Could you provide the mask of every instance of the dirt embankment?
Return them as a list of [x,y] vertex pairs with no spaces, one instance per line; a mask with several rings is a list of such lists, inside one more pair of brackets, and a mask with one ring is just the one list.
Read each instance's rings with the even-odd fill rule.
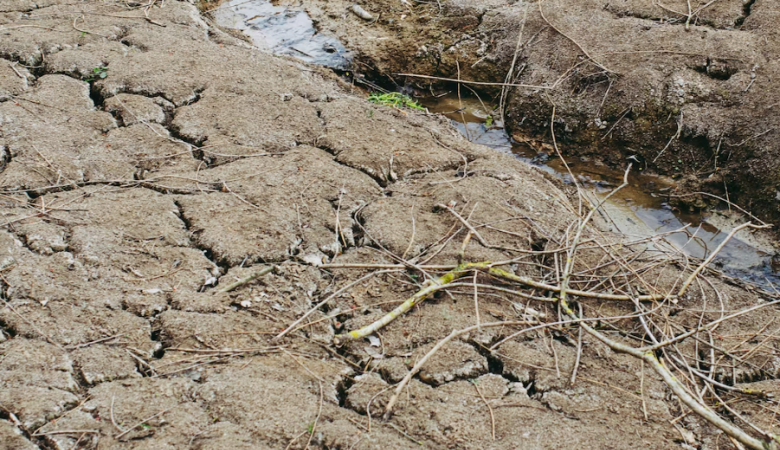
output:
[[[685,191],[703,190],[729,198],[771,222],[780,222],[780,49],[780,34],[776,27],[780,14],[772,0],[669,1],[639,0],[624,1],[558,0],[505,2],[488,0],[408,3],[382,0],[358,2],[379,20],[370,23],[345,11],[352,1],[305,0],[304,4],[323,29],[335,34],[360,55],[358,69],[373,75],[392,76],[400,85],[409,82],[425,88],[430,81],[392,75],[400,72],[455,78],[459,67],[461,79],[485,82],[504,82],[514,58],[521,29],[522,35],[511,82],[554,89],[512,88],[507,97],[506,126],[518,136],[541,136],[549,142],[551,110],[556,106],[555,135],[565,152],[595,157],[615,165],[624,165],[626,157],[635,156],[646,170],[677,177]],[[689,197],[687,203],[704,207],[706,198]]]
[[[379,334],[380,342],[358,341],[337,349],[332,343],[334,334],[378,318],[420,287],[426,274],[414,269],[380,273],[351,285],[371,269],[321,269],[315,263],[391,264],[405,258],[416,264],[453,264],[462,250],[470,261],[518,259],[511,272],[555,282],[552,258],[567,240],[575,210],[562,192],[535,169],[465,141],[445,121],[373,105],[347,93],[327,72],[262,53],[208,25],[191,3],[168,0],[151,4],[44,0],[0,2],[0,123],[2,228],[0,232],[0,449],[152,449],[421,448],[507,449],[524,448],[678,448],[680,442],[705,448],[729,448],[726,438],[680,407],[661,381],[636,359],[615,353],[587,335],[578,346],[575,328],[531,333],[489,354],[484,348],[515,329],[492,328],[461,337],[434,358],[401,399],[390,422],[375,419],[395,384],[435,341],[476,321],[473,286],[459,287],[416,308]],[[714,278],[673,306],[674,326],[688,328],[719,316],[712,302],[729,311],[755,305],[760,296]],[[761,379],[760,389],[778,392],[775,343],[771,340],[749,354],[741,353],[744,367],[707,372],[731,384]],[[481,292],[477,306],[483,320],[557,317],[555,305],[532,301],[533,315],[511,291]],[[776,310],[764,308],[718,328],[720,346],[736,349],[779,318]],[[577,266],[572,283],[585,290],[615,270],[593,244]],[[631,258],[659,291],[679,283],[681,271],[673,264],[646,264],[640,255]],[[347,286],[302,329],[277,342],[271,338],[312,306]],[[732,406],[772,431],[774,404],[755,399]],[[453,205],[494,245],[484,246],[475,238],[462,248],[467,228],[438,204]],[[632,313],[628,303],[589,301],[582,308],[590,316]],[[217,290],[256,271],[265,262],[280,266],[274,273],[226,294]],[[695,358],[710,347],[683,346],[681,358]],[[626,339],[637,339],[638,323],[628,322]],[[580,370],[576,384],[568,380],[575,366]]]

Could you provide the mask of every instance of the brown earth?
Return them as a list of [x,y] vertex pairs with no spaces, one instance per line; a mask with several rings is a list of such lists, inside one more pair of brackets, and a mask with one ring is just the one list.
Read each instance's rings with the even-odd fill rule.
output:
[[[473,238],[464,251],[469,260],[500,260],[559,245],[577,210],[560,187],[532,167],[463,140],[443,119],[373,105],[348,93],[331,73],[259,52],[204,22],[193,4],[169,0],[146,9],[138,3],[46,1],[0,1],[0,121],[2,154],[0,256],[3,303],[0,308],[0,449],[192,449],[543,448],[733,448],[725,436],[682,408],[663,383],[639,362],[585,335],[577,383],[568,381],[576,361],[576,328],[531,333],[490,353],[484,347],[515,330],[489,328],[451,343],[413,380],[388,423],[378,419],[389,392],[423,353],[451,331],[475,324],[473,290],[469,284],[430,300],[379,333],[380,345],[361,340],[334,347],[333,334],[367,324],[419,289],[425,274],[409,269],[376,275],[344,291],[300,330],[277,342],[271,339],[315,303],[369,272],[365,269],[323,269],[321,262],[384,264],[407,258],[414,263],[451,264],[457,261],[466,229],[439,204],[454,204],[494,246],[484,247]],[[695,327],[703,317],[718,318],[721,311],[706,309],[717,296],[721,308],[730,311],[752,306],[768,296],[712,278],[669,310],[680,327]],[[756,382],[763,391],[780,393],[776,340],[743,358],[758,374],[741,367],[721,376],[732,383]],[[545,303],[523,304],[501,291],[480,296],[480,316],[494,320],[530,317],[526,305],[555,318],[556,308]],[[718,330],[721,346],[734,347],[778,320],[780,312],[767,308],[723,324]],[[745,400],[732,406],[772,431],[777,431],[771,398]],[[656,266],[648,274],[662,291],[678,283],[683,272],[673,263]],[[524,276],[552,276],[550,260],[535,255],[510,269]],[[228,294],[217,290],[252,273],[267,262],[279,265],[275,272]],[[592,300],[581,302],[587,315],[626,314],[633,306]],[[600,264],[601,252],[592,246],[583,253],[577,271]],[[696,355],[693,344],[681,347],[686,356]]]
[[[547,0],[541,1],[453,0],[430,2],[405,2],[393,0],[357,1],[377,19],[370,23],[346,11],[352,0],[304,0],[303,4],[323,31],[336,35],[359,56],[356,70],[372,77],[384,77],[401,85],[411,83],[427,93],[431,80],[397,76],[400,72],[452,78],[484,82],[503,83],[512,63],[522,29],[522,38],[511,82],[535,86],[557,86],[553,89],[513,88],[508,91],[505,114],[507,129],[521,140],[536,136],[550,143],[550,118],[555,105],[555,135],[564,152],[594,157],[615,166],[624,167],[627,157],[635,156],[646,171],[677,177],[682,192],[705,191],[727,197],[768,221],[780,224],[780,33],[777,27],[780,13],[774,0],[665,1],[645,0]],[[682,199],[690,206],[714,205],[707,197],[695,196]],[[472,86],[494,96],[498,89]],[[688,20],[688,6],[694,14]]]

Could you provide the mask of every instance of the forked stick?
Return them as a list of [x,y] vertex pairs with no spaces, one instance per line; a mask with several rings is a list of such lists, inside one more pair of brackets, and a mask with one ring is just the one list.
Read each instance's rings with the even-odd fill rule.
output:
[[703,263],[699,265],[682,286],[677,295],[677,297],[682,297],[690,285],[698,275],[717,255],[734,236],[739,231],[746,228],[754,228],[758,229],[769,228],[771,225],[756,225],[751,222],[748,222],[734,228],[713,252],[709,256]]

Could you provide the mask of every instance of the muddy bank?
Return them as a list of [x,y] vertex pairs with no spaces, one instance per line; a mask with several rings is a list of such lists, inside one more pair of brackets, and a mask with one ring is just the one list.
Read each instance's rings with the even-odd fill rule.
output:
[[[683,445],[729,449],[726,437],[680,406],[660,379],[634,358],[614,352],[586,334],[579,345],[576,327],[531,333],[491,352],[485,349],[518,327],[484,329],[452,342],[413,380],[389,422],[377,420],[391,384],[397,383],[434,343],[477,320],[554,320],[558,310],[544,293],[523,288],[524,299],[507,289],[481,293],[475,308],[473,284],[455,286],[392,323],[375,338],[333,346],[334,335],[375,320],[422,287],[432,272],[403,265],[365,278],[376,264],[453,265],[462,256],[469,260],[516,260],[511,273],[555,283],[555,259],[567,238],[577,210],[556,180],[514,158],[466,141],[443,119],[366,103],[329,71],[265,53],[209,24],[191,3],[172,1],[147,5],[129,3],[3,2],[0,41],[1,208],[0,253],[0,444],[13,449],[134,448],[252,449],[485,448],[679,448]],[[742,363],[724,370],[701,368],[722,382],[779,394],[777,352],[773,339],[752,351],[742,345],[780,319],[778,311],[768,307],[721,324],[717,347],[739,349]],[[665,310],[676,332],[775,297],[713,276]],[[687,265],[676,259],[655,261],[642,246],[615,244],[622,237],[593,229],[586,240],[616,249],[653,283],[640,287],[630,274],[614,288],[666,292],[679,282]],[[594,288],[614,271],[596,245],[584,249],[571,281],[581,289]],[[769,396],[736,403],[732,408],[777,432]],[[591,300],[580,303],[591,317],[632,314],[634,304]],[[271,338],[330,295],[330,304],[281,341]],[[273,262],[274,272],[228,293],[218,291]],[[603,321],[626,332],[626,341],[643,343],[639,322]],[[441,204],[452,206],[480,229],[481,243]],[[681,345],[681,357],[693,362],[716,347]],[[321,263],[358,264],[353,268],[321,267]]]
[[[770,222],[780,220],[778,212],[780,109],[778,51],[777,12],[770,0],[692,2],[690,14],[686,1],[678,0],[662,4],[649,0],[615,2],[548,0],[543,2],[449,1],[409,4],[390,1],[358,2],[377,19],[367,22],[346,10],[352,2],[307,0],[304,4],[321,29],[339,37],[358,56],[356,70],[404,85],[410,83],[426,90],[430,80],[394,75],[409,73],[455,78],[484,82],[503,83],[514,60],[512,83],[539,87],[520,87],[509,90],[506,105],[507,126],[519,139],[540,138],[551,144],[550,119],[555,105],[555,134],[564,151],[596,158],[618,167],[629,157],[634,156],[650,171],[677,178],[684,192],[705,191],[729,198]],[[698,208],[718,203],[704,195],[681,199],[679,203]],[[483,92],[496,94],[498,88],[482,87]]]

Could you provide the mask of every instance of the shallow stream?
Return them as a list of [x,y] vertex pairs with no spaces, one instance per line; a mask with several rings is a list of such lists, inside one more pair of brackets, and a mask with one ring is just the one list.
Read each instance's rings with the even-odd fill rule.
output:
[[[692,257],[702,259],[719,246],[739,220],[744,220],[741,216],[726,209],[704,213],[683,212],[669,205],[669,196],[675,189],[675,180],[638,173],[636,169],[629,176],[629,185],[622,189],[605,204],[605,218],[614,230],[630,236],[645,237],[660,233],[667,233],[688,226],[686,231],[668,234],[665,240]],[[452,120],[454,126],[470,140],[514,156],[569,183],[574,181],[560,158],[546,151],[538,151],[527,144],[515,141],[508,136],[501,123],[490,118],[489,106],[477,98],[465,97],[459,98],[452,93],[438,97],[420,98],[429,111],[443,114]],[[776,252],[766,236],[742,231],[722,249],[715,261],[725,273],[757,284],[769,289],[780,286],[780,276],[773,267],[773,256]],[[624,173],[598,163],[577,158],[566,158],[572,173],[586,190],[593,201],[609,192],[622,183]]]
[[232,0],[222,3],[212,14],[218,26],[239,30],[249,37],[255,46],[279,54],[291,56],[307,62],[337,69],[346,69],[351,61],[351,55],[339,40],[334,37],[318,33],[309,15],[304,11],[295,7],[277,6],[265,0]]
[[[629,176],[629,184],[604,205],[604,219],[614,230],[630,236],[645,237],[678,230],[688,225],[684,231],[667,234],[666,241],[691,257],[704,258],[724,240],[728,233],[742,218],[726,209],[704,213],[686,213],[670,206],[667,201],[675,186],[674,180],[634,173]],[[279,54],[291,56],[307,62],[337,69],[347,69],[351,60],[350,52],[334,37],[318,33],[308,14],[297,6],[277,6],[265,0],[229,0],[214,11],[213,16],[219,26],[239,30],[248,36],[257,47]],[[527,144],[514,141],[508,136],[501,123],[490,116],[492,108],[475,97],[458,98],[453,92],[445,95],[421,97],[420,101],[430,112],[445,114],[462,134],[472,141],[514,156],[569,183],[573,182],[572,177],[559,158],[547,150],[541,152]],[[766,236],[742,231],[723,248],[715,262],[726,274],[752,282],[768,289],[780,288],[779,258],[772,259],[777,251]],[[594,202],[622,182],[623,172],[585,159],[566,158],[574,176]]]

